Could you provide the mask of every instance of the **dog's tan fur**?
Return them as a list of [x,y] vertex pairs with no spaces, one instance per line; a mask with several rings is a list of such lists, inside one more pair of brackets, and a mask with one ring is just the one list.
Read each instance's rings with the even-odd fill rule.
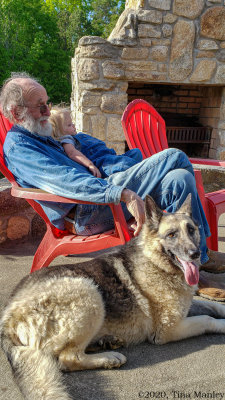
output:
[[[14,292],[8,306],[4,312],[1,323],[1,338],[3,349],[7,354],[24,397],[29,400],[70,400],[60,378],[60,369],[72,371],[84,369],[120,367],[127,360],[120,352],[108,351],[94,354],[86,351],[96,344],[113,349],[122,344],[126,345],[147,341],[160,344],[210,332],[218,332],[225,333],[225,320],[212,318],[206,315],[187,317],[195,289],[186,283],[182,269],[175,256],[184,257],[188,261],[199,256],[199,232],[190,215],[190,200],[189,198],[176,214],[162,213],[149,196],[146,200],[146,222],[139,237],[120,249],[114,251],[110,254],[85,263],[67,266],[45,268],[24,278]],[[211,304],[207,307],[221,317],[225,318],[225,306]]]

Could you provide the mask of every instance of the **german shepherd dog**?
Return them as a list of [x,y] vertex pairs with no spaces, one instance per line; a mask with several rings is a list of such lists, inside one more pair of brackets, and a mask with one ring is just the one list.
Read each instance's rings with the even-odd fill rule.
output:
[[4,313],[1,322],[1,344],[12,366],[13,371],[25,399],[32,400],[71,400],[63,384],[60,370],[71,371],[87,369],[119,367],[126,362],[125,356],[115,351],[96,352],[96,346],[106,349],[114,350],[119,346],[139,343],[147,340],[151,343],[161,344],[203,334],[207,332],[225,333],[225,306],[213,302],[197,301],[197,310],[192,317],[188,315],[199,278],[199,230],[191,216],[191,199],[189,195],[177,213],[165,213],[160,210],[150,196],[146,196],[145,205],[146,221],[139,236],[120,248],[114,250],[109,254],[83,263],[44,268],[26,277],[18,284]]

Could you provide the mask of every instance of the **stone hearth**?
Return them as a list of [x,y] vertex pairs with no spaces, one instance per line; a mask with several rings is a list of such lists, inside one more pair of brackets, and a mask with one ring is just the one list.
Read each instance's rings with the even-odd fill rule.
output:
[[[186,93],[174,110],[177,113],[185,113],[199,116],[201,120],[212,128],[212,134],[209,153],[209,157],[224,160],[225,156],[225,7],[224,0],[128,0],[124,11],[119,18],[115,28],[107,40],[97,37],[82,37],[72,62],[72,78],[73,88],[71,101],[73,117],[78,130],[88,133],[101,139],[120,153],[124,152],[125,148],[124,136],[121,124],[121,117],[124,110],[129,101],[134,98],[147,98],[161,112],[163,108],[153,89],[155,85],[170,86],[175,90]],[[163,102],[169,104],[176,104],[173,99],[164,96]],[[189,98],[185,95],[190,92]]]
[[45,223],[42,219],[33,209],[28,203],[25,199],[18,198],[11,196],[11,185],[9,181],[5,178],[0,179],[0,245],[5,242],[12,240],[41,239],[43,235],[46,230]]

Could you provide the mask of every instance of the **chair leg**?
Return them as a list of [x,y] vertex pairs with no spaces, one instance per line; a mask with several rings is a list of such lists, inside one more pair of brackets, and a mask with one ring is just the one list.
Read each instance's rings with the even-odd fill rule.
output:
[[196,182],[197,191],[205,213],[210,229],[211,235],[207,240],[207,247],[213,250],[218,251],[218,215],[217,210],[213,203],[210,199],[208,199],[205,193],[203,183],[201,172],[200,170],[194,170]]
[[209,224],[211,235],[207,240],[207,244],[209,248],[215,251],[218,251],[218,224],[219,216],[217,212],[217,210],[213,203],[209,200],[207,202],[208,204]]
[[54,258],[55,258],[54,253],[55,249],[57,245],[57,238],[55,238],[52,232],[50,227],[47,227],[47,231],[44,236],[34,256],[34,257],[31,269],[31,273],[43,267],[47,267]]
[[213,251],[218,251],[218,241],[216,239],[215,233],[213,236],[208,237],[206,241],[208,249],[215,250]]
[[208,205],[205,197],[205,193],[202,176],[201,171],[195,169],[194,171],[195,175],[196,185],[197,190],[201,203],[203,207],[204,212],[208,221],[209,221]]

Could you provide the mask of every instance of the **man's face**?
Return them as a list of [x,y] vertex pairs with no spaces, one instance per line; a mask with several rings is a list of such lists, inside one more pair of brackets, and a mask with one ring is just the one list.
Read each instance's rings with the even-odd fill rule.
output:
[[50,111],[47,104],[48,98],[45,88],[38,83],[30,79],[29,79],[24,82],[23,87],[23,94],[24,104],[26,108],[26,112],[24,114],[21,124],[23,126],[30,131],[34,133],[37,133],[43,136],[51,135],[51,124],[47,121],[50,115]]

